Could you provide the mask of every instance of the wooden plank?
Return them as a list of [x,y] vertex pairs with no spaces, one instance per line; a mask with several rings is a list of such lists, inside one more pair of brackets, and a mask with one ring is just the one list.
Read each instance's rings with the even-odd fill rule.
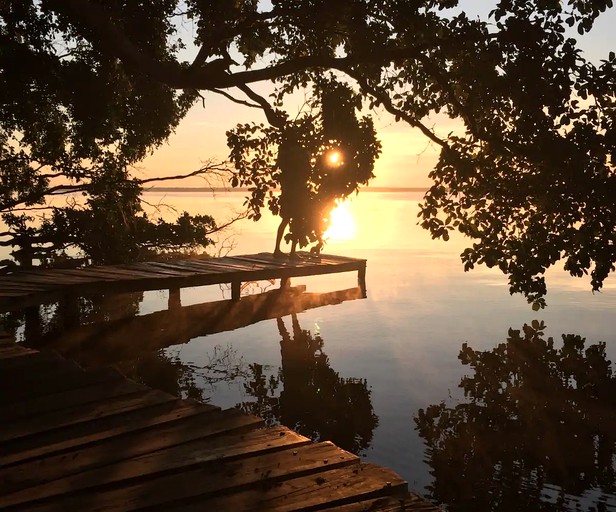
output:
[[104,368],[86,372],[77,371],[63,375],[61,379],[51,379],[37,385],[36,379],[28,379],[28,386],[18,387],[13,388],[10,393],[0,395],[0,406],[22,400],[42,396],[54,394],[63,391],[94,384],[107,382],[108,383],[122,378],[117,372],[108,368]]
[[41,396],[4,405],[0,410],[0,423],[8,422],[27,417],[40,415],[54,411],[60,411],[72,407],[102,400],[106,398],[133,393],[147,389],[145,386],[123,379],[112,382],[98,383],[90,386],[80,387],[54,394]]
[[234,257],[224,257],[216,259],[216,264],[221,264],[226,266],[235,270],[244,271],[251,271],[255,270],[255,267],[251,265],[233,258]]
[[7,358],[0,360],[0,378],[4,372],[14,368],[29,368],[40,364],[44,364],[50,361],[56,361],[62,359],[56,352],[51,350],[37,351],[27,348],[13,341],[6,347],[0,345],[0,352],[5,348],[12,348],[15,353],[22,353],[22,357],[17,357]]
[[[152,278],[163,278],[172,277],[165,271],[155,267],[146,267],[140,263],[133,263],[135,264],[120,265],[113,268],[118,268],[130,271],[136,271],[141,272],[146,274]],[[187,277],[181,273],[177,273],[174,277]]]
[[83,404],[65,410],[55,411],[40,415],[34,418],[26,418],[5,424],[0,432],[0,441],[7,441],[42,433],[80,423],[91,421],[97,421],[107,416],[117,415],[163,403],[178,400],[171,395],[155,390],[146,390],[124,395],[110,397],[100,401]]
[[5,392],[13,396],[13,402],[16,397],[22,398],[34,393],[40,393],[49,383],[53,386],[60,384],[64,379],[68,379],[72,384],[64,389],[80,384],[80,377],[87,374],[75,361],[61,360],[48,363],[35,373],[24,371],[18,380],[0,381],[0,385]]
[[[106,417],[99,420],[75,425],[36,436],[14,441],[9,445],[3,446],[3,452],[0,456],[0,466],[13,464],[82,446],[103,441],[110,438],[126,435],[123,439],[134,433],[140,440],[141,444],[146,444],[143,439],[152,431],[158,442],[162,443],[158,436],[166,434],[176,439],[189,439],[190,429],[187,425],[199,424],[202,419],[196,422],[194,416],[206,417],[210,414],[219,411],[218,407],[202,404],[195,404],[184,401],[172,401],[166,403],[120,415]],[[134,444],[138,444],[134,438]]]
[[5,301],[7,302],[14,298],[24,297],[22,296],[27,295],[28,295],[29,292],[14,292],[0,291],[0,301]]
[[150,276],[150,273],[140,272],[134,272],[123,270],[112,266],[107,267],[89,267],[90,271],[95,274],[105,278],[105,280],[113,281],[120,279],[134,280]]
[[14,293],[23,293],[34,292],[47,289],[47,287],[39,284],[30,284],[17,281],[1,281],[0,285],[3,291]]
[[184,277],[195,274],[193,272],[182,269],[183,270],[165,268],[160,266],[155,263],[142,263],[138,265],[140,269],[152,271],[162,275],[176,277]]
[[[176,474],[151,478],[144,482],[105,491],[94,491],[54,497],[52,502],[28,502],[28,509],[34,511],[69,510],[87,510],[91,512],[99,512],[113,510],[132,510],[150,507],[172,507],[176,501],[256,485],[262,486],[264,481],[272,484],[281,479],[313,473],[327,467],[336,468],[358,463],[358,457],[336,447],[331,442],[305,445],[296,449],[258,455],[227,462],[223,461],[213,466],[207,465],[200,468]],[[210,508],[210,510],[236,510],[233,508]],[[5,498],[0,498],[1,506]]]
[[261,268],[276,269],[284,267],[286,265],[281,265],[280,263],[276,262],[265,261],[257,258],[253,258],[246,256],[234,256],[233,258],[239,261],[247,262],[252,264],[256,267]]
[[13,276],[18,279],[18,282],[30,285],[33,284],[39,285],[43,287],[47,287],[60,285],[65,286],[70,286],[83,283],[83,280],[67,276],[51,275],[51,273],[47,274],[30,272],[22,272]]
[[187,267],[178,261],[174,261],[172,262],[151,262],[151,264],[163,270],[173,272],[177,272],[183,275],[188,276],[193,275],[204,272],[201,270],[196,270],[192,268]]
[[65,373],[78,372],[84,372],[76,363],[60,358],[56,359],[49,359],[42,362],[37,362],[33,357],[28,357],[24,359],[28,364],[20,365],[16,368],[11,369],[6,367],[0,374],[0,388],[10,393],[14,388],[21,388],[29,385],[33,380],[35,385],[39,386],[44,385],[44,381],[57,375],[63,376]]
[[176,272],[182,274],[180,275],[189,276],[203,273],[203,269],[195,269],[194,267],[179,265],[178,262],[151,262],[151,264],[163,270],[171,272]]
[[24,356],[28,356],[35,353],[36,351],[26,348],[17,343],[12,344],[14,345],[8,345],[0,347],[0,360],[10,360],[23,357]]
[[95,282],[101,280],[106,281],[113,280],[113,278],[99,271],[94,270],[90,268],[80,268],[76,269],[56,269],[55,271],[60,274],[70,275],[74,275],[80,277],[87,278],[91,281],[88,282]]
[[230,495],[209,499],[196,499],[190,503],[171,504],[165,510],[188,512],[207,510],[231,510],[235,511],[264,510],[275,512],[302,510],[313,510],[342,505],[356,501],[388,496],[406,496],[408,484],[391,470],[366,463],[362,463],[274,483],[265,482],[259,487]]
[[[225,461],[297,447],[312,443],[309,439],[295,433],[284,427],[269,427],[244,433],[205,438],[149,453],[130,459],[123,452],[106,449],[106,444],[93,448],[23,464],[5,469],[0,484],[0,495],[6,495],[0,502],[7,506],[94,487],[101,487],[118,482],[128,483],[151,476],[192,469],[210,463]],[[18,492],[21,488],[27,490]]]
[[198,274],[209,273],[216,273],[214,274],[226,273],[230,271],[234,272],[235,269],[228,268],[224,265],[220,265],[214,262],[205,262],[185,260],[181,260],[179,261],[175,261],[172,263],[167,263],[167,266],[172,267],[176,267],[185,269],[193,271]]
[[359,501],[359,502],[346,505],[324,508],[324,512],[398,512],[406,511],[407,512],[443,512],[443,509],[439,508],[423,498],[413,493],[409,493],[407,496],[395,497],[390,496]]

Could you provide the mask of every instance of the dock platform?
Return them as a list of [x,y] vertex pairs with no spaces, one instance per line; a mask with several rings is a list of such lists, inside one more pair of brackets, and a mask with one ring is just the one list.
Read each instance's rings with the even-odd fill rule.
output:
[[41,352],[25,348],[0,336],[0,509],[7,512],[15,510],[46,511],[110,511],[152,509],[170,511],[314,510],[367,511],[438,511],[434,506],[408,491],[406,482],[390,470],[368,463],[328,442],[315,443],[283,426],[265,427],[261,419],[234,409],[222,410],[216,406],[177,398],[132,382],[111,368],[88,371],[50,351]]
[[332,255],[315,256],[309,253],[299,253],[302,259],[292,260],[273,257],[271,253],[256,254],[213,258],[197,258],[157,262],[142,262],[129,264],[83,267],[71,269],[39,268],[18,271],[0,276],[0,312],[13,311],[26,307],[71,297],[114,292],[129,292],[166,289],[177,292],[180,288],[230,283],[233,300],[240,297],[242,282],[279,279],[283,285],[292,277],[329,274],[353,271],[358,272],[358,284],[365,294],[366,260]]

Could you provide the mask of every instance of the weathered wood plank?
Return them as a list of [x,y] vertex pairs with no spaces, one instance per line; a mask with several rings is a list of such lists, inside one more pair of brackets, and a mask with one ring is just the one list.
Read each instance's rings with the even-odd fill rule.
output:
[[0,495],[5,495],[0,504],[7,506],[96,487],[108,487],[111,483],[121,482],[125,484],[157,475],[188,470],[204,465],[288,449],[294,449],[310,443],[310,440],[283,427],[269,427],[244,433],[209,437],[159,450],[129,459],[132,453],[106,449],[109,443],[89,449],[35,461],[6,469],[0,482]]
[[[45,364],[50,361],[56,361],[62,359],[56,352],[49,350],[41,351],[41,352],[26,348],[12,341],[11,345],[5,348],[13,348],[14,354],[21,354],[21,356],[6,358],[0,360],[0,377],[5,373],[3,372],[13,369],[19,369],[24,371],[28,371],[38,365]],[[4,347],[0,345],[0,353]]]
[[106,281],[114,280],[114,277],[110,276],[105,273],[98,270],[94,270],[93,266],[88,268],[66,269],[56,269],[55,271],[60,274],[69,275],[73,275],[77,276],[81,278],[85,278],[89,279],[89,282],[97,281],[101,280]]
[[154,390],[144,390],[127,395],[113,396],[96,402],[79,405],[66,410],[54,411],[31,418],[26,418],[6,423],[0,432],[0,441],[7,441],[42,433],[80,423],[99,420],[107,416],[117,415],[163,403],[178,400],[169,394]]
[[[3,452],[0,456],[0,467],[37,458],[118,437],[120,443],[127,441],[122,450],[137,445],[146,450],[153,450],[152,446],[170,446],[168,439],[175,439],[177,443],[197,438],[202,432],[196,430],[199,425],[201,429],[207,423],[209,414],[220,412],[218,407],[204,404],[196,404],[184,401],[173,401],[154,406],[137,410],[122,415],[110,416],[94,421],[73,425],[69,427],[15,441],[3,448]],[[257,418],[251,417],[255,425],[263,422]],[[194,416],[199,416],[198,421]]]
[[30,285],[36,284],[42,287],[57,286],[57,285],[68,286],[79,284],[83,284],[84,280],[70,275],[52,275],[50,271],[49,273],[31,272],[23,271],[18,274],[13,275],[14,282]]
[[167,507],[166,510],[188,512],[207,510],[227,510],[240,511],[265,510],[275,512],[302,510],[313,510],[342,505],[352,502],[387,496],[407,496],[407,483],[390,470],[367,463],[362,463],[278,482],[265,482],[257,488],[212,499],[196,499],[191,503],[176,503]]
[[45,289],[45,286],[42,286],[39,284],[26,283],[16,276],[14,279],[3,279],[1,283],[2,291],[13,292],[24,292],[35,291]]
[[204,269],[191,264],[184,264],[183,260],[178,261],[168,262],[153,262],[152,264],[162,269],[174,272],[182,273],[185,275],[192,275],[202,273]]
[[275,261],[267,261],[260,259],[256,258],[252,258],[248,256],[234,256],[234,259],[240,261],[252,264],[256,268],[260,268],[275,269],[282,268],[286,265]]
[[4,404],[0,410],[0,423],[12,421],[28,417],[41,415],[53,411],[62,411],[68,408],[102,400],[106,398],[128,394],[148,389],[146,387],[133,382],[122,379],[115,381],[95,384],[90,386],[79,387],[58,393],[21,400],[10,404]]
[[80,386],[85,386],[100,383],[108,383],[122,378],[116,371],[106,368],[85,372],[76,368],[72,373],[68,371],[63,374],[61,378],[47,380],[45,383],[37,382],[36,378],[24,377],[24,386],[12,387],[11,392],[0,395],[0,406],[22,400],[47,395],[54,394],[63,391],[73,389]]
[[[29,364],[20,366],[16,369],[7,369],[0,373],[0,389],[6,392],[10,393],[13,389],[31,385],[40,386],[45,385],[45,381],[56,376],[62,377],[67,374],[84,371],[77,364],[60,358],[55,360],[51,359],[41,364]],[[33,358],[27,358],[27,362],[32,363]],[[15,379],[16,375],[21,378]]]
[[324,509],[324,512],[420,512],[443,512],[442,509],[432,504],[428,501],[413,493],[409,493],[407,497],[389,497],[375,498],[345,505]]
[[0,348],[0,360],[9,359],[20,358],[23,356],[27,356],[35,353],[35,351],[21,346],[16,343],[12,345],[5,345]]
[[[64,497],[57,496],[50,502],[43,501],[38,505],[34,502],[28,503],[28,509],[34,511],[71,510],[87,510],[91,512],[99,512],[113,510],[132,510],[149,507],[170,507],[179,500],[247,487],[253,485],[261,486],[264,482],[273,483],[281,479],[313,473],[321,470],[325,467],[336,468],[358,463],[357,457],[327,442],[302,446],[297,449],[259,455],[231,461],[221,461],[214,466],[207,465],[200,468],[172,475],[152,478],[144,482],[106,491],[82,493],[78,493]],[[211,510],[236,510],[233,508],[211,508]]]
[[167,276],[180,277],[184,277],[188,275],[192,275],[195,273],[187,270],[182,270],[166,268],[163,267],[154,263],[141,263],[138,268],[147,271],[155,272],[159,274]]

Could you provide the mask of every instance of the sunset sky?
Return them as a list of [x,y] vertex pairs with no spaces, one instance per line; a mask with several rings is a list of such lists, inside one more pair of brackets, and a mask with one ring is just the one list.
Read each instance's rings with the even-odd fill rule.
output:
[[[202,163],[210,159],[220,161],[226,159],[228,153],[225,131],[242,122],[266,122],[261,111],[235,104],[219,95],[207,93],[204,107],[200,102],[195,105],[166,144],[161,147],[140,165],[136,174],[140,177],[165,176],[191,172],[201,167]],[[419,133],[403,123],[396,123],[388,113],[376,111],[372,114],[384,149],[375,167],[376,178],[370,183],[373,187],[429,187],[428,173],[435,163],[439,152]],[[591,33],[583,38],[574,33],[570,35],[579,40],[587,56],[595,62],[607,57],[608,52],[616,49],[614,30],[616,26],[616,10],[613,8],[600,17]],[[459,5],[470,15],[485,17],[495,2],[480,2],[476,0],[462,0]],[[435,128],[438,134],[445,135],[458,127],[455,121],[442,117],[426,120],[427,125]],[[188,186],[207,186],[203,179],[196,178],[180,182],[165,182],[164,185]],[[268,95],[267,87],[260,85],[254,87],[257,92]]]

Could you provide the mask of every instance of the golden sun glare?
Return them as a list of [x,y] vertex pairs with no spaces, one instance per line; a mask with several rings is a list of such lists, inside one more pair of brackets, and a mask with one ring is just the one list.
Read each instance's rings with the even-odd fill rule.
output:
[[338,166],[342,164],[342,154],[338,151],[330,151],[327,155],[327,160],[329,165],[334,166]]
[[349,240],[354,238],[356,229],[355,222],[347,201],[340,201],[330,215],[330,225],[324,234],[324,238],[331,240]]

